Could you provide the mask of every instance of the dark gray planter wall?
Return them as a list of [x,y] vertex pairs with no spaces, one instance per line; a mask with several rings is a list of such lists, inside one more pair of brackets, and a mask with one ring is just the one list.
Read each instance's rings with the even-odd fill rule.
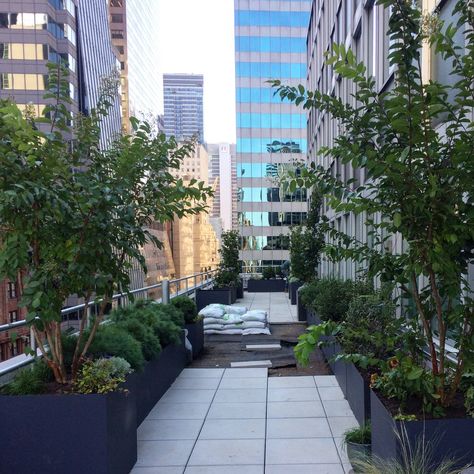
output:
[[285,292],[285,280],[281,279],[267,280],[259,280],[249,279],[248,282],[247,292]]
[[132,374],[136,379],[137,427],[142,422],[151,410],[178,376],[186,365],[187,359],[184,338],[182,343],[178,345],[170,345],[165,347],[160,354],[158,358],[148,362],[142,372]]
[[395,432],[396,429],[406,441],[410,450],[414,451],[416,445],[424,440],[425,446],[430,446],[433,464],[432,469],[447,459],[453,459],[461,467],[467,464],[474,463],[474,418],[448,419],[434,419],[422,421],[411,421],[405,422],[395,421],[376,394],[371,390],[371,416],[372,438],[372,454],[382,459],[402,459],[402,447]]
[[244,293],[243,282],[239,282],[241,283],[236,287],[236,293],[237,299],[242,299],[244,297]]
[[193,358],[197,358],[202,351],[204,346],[204,332],[203,321],[202,319],[192,324],[186,324],[184,328],[188,330],[188,339],[192,346]]
[[293,283],[289,283],[289,297],[292,305],[296,305],[297,303],[297,299],[298,289],[303,286],[303,282],[291,282]]
[[221,288],[223,289],[201,290],[196,290],[196,300],[197,310],[199,311],[205,307],[210,304],[217,303],[221,304],[228,305],[232,304],[232,292],[230,288]]
[[361,425],[365,423],[366,420],[370,419],[370,390],[369,386],[353,363],[346,363],[346,397],[356,418]]
[[303,304],[300,297],[300,293],[298,290],[297,295],[297,307],[298,321],[306,321],[307,319],[307,309]]
[[136,422],[136,406],[134,380],[128,382],[129,393],[120,392],[103,395],[50,395],[0,396],[0,472],[20,474],[81,474],[93,472],[95,474],[128,474],[137,460]]

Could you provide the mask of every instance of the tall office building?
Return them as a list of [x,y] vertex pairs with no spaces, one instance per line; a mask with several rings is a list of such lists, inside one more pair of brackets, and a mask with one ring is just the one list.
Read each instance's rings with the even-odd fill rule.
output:
[[204,139],[203,122],[203,76],[191,74],[164,74],[163,78],[164,98],[164,120],[165,132],[167,137],[174,136],[177,141],[183,141],[197,135],[199,143],[203,143]]
[[120,75],[122,95],[122,119],[123,127],[126,132],[130,131],[129,117],[134,116],[140,119],[144,119],[152,123],[156,123],[160,102],[160,93],[156,85],[156,77],[158,77],[158,57],[156,53],[157,32],[156,28],[158,3],[156,0],[109,0],[110,26],[112,41],[117,51],[120,64]]
[[214,186],[214,201],[209,213],[211,218],[219,219],[222,230],[227,231],[237,228],[237,213],[236,215],[237,191],[236,164],[235,157],[235,145],[226,143],[221,143],[217,144],[205,144],[209,155],[209,183]]
[[303,110],[275,96],[267,80],[280,79],[288,84],[304,84],[306,77],[306,41],[311,5],[311,1],[305,0],[255,2],[247,0],[235,0],[235,51],[236,73],[237,153],[238,223],[242,241],[241,254],[244,272],[260,272],[264,266],[278,266],[289,258],[288,243],[289,226],[305,222],[307,208],[306,193],[300,190],[290,194],[280,183],[279,178],[294,166],[294,162],[304,160],[306,155],[306,116]]

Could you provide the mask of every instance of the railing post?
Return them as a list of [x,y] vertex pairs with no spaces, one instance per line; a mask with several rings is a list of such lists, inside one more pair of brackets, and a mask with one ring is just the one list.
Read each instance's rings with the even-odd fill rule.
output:
[[168,281],[167,279],[162,281],[162,302],[165,304],[169,304],[170,300],[170,294],[169,279]]
[[186,278],[185,283],[186,281],[186,296],[188,296],[189,290],[189,278]]
[[33,327],[30,327],[30,346],[33,352],[34,352],[34,356],[36,357],[36,341],[34,332]]

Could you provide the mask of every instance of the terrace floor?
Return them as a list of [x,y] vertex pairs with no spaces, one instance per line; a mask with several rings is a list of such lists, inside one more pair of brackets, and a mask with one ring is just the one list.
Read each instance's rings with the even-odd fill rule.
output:
[[292,474],[346,474],[351,468],[341,442],[343,432],[358,424],[334,377],[329,375],[286,377],[268,377],[267,369],[213,369],[186,368],[138,428],[138,461],[131,474]]
[[244,298],[238,300],[236,305],[245,306],[249,309],[261,309],[267,311],[270,323],[280,323],[297,322],[297,307],[291,303],[288,297],[288,293],[280,292],[266,293],[250,293],[246,291],[244,293]]

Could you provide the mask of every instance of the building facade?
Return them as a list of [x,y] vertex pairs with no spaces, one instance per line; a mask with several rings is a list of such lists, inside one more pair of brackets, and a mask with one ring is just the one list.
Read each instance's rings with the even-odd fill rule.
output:
[[206,144],[206,149],[209,155],[209,182],[214,188],[214,195],[213,206],[209,213],[210,217],[219,220],[222,230],[227,231],[237,228],[237,181],[236,170],[235,145],[226,143],[218,144]]
[[203,114],[203,89],[204,81],[202,75],[192,74],[164,74],[163,79],[164,101],[164,121],[165,133],[168,138],[174,136],[177,141],[183,141],[195,136],[200,143],[204,143]]
[[238,227],[241,237],[241,256],[244,272],[261,272],[264,266],[279,266],[289,258],[289,226],[304,223],[307,211],[306,192],[301,190],[291,193],[280,184],[280,178],[306,158],[306,116],[303,110],[275,96],[267,80],[280,79],[286,83],[295,85],[306,82],[306,41],[311,5],[311,1],[303,0],[258,2],[250,0],[235,0],[235,40],[237,141],[236,148],[238,201],[237,205]]

